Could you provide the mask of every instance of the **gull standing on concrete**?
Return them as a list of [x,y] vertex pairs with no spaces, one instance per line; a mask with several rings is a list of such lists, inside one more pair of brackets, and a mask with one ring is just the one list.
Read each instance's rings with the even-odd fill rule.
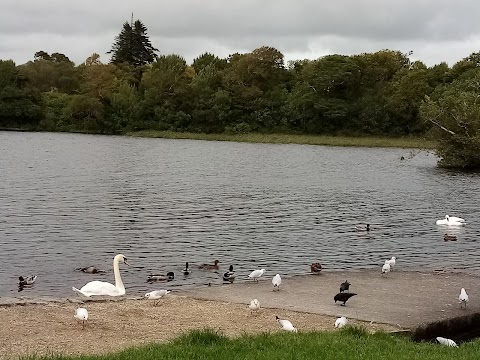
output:
[[164,290],[157,290],[145,294],[145,298],[148,299],[154,300],[154,306],[155,306],[159,303],[155,301],[160,299],[171,292],[172,291]]
[[264,274],[266,270],[264,269],[259,269],[261,270],[256,270],[252,271],[248,277],[253,279],[253,280],[258,282],[258,278],[259,278]]
[[335,322],[335,328],[341,328],[347,325],[348,321],[346,317],[344,316],[337,318]]
[[280,290],[280,286],[282,282],[282,280],[279,274],[277,274],[272,278],[273,290],[273,291],[278,290]]
[[76,309],[74,317],[75,318],[80,321],[82,321],[82,329],[85,329],[85,323],[88,319],[88,312],[86,308],[83,308],[81,307]]
[[382,268],[382,275],[386,275],[391,271],[391,267],[389,263],[389,260],[385,260],[385,263]]
[[388,259],[388,264],[389,264],[392,271],[393,271],[393,269],[396,263],[396,258],[394,255],[389,261]]
[[464,288],[462,288],[459,296],[459,300],[461,303],[461,307],[467,308],[466,307],[469,300],[469,297]]
[[280,319],[277,315],[275,319],[279,322],[282,327],[282,331],[283,330],[291,332],[297,332],[297,330],[292,324],[289,320],[284,319]]

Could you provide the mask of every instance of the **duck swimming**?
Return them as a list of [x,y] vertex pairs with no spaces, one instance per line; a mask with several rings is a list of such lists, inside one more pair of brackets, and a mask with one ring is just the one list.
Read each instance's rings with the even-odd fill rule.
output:
[[217,265],[221,262],[219,260],[215,260],[214,263],[215,264],[203,264],[199,266],[199,269],[210,270],[217,270],[219,269],[219,265]]
[[186,262],[185,269],[182,270],[183,275],[187,275],[191,274],[191,269],[189,268],[189,264],[190,263]]
[[234,271],[233,270],[233,265],[230,265],[229,270],[223,274],[223,280],[224,282],[228,282],[233,283],[233,282],[235,279],[236,275]]
[[97,268],[94,266],[88,266],[90,267],[79,268],[76,270],[80,270],[82,272],[90,274],[103,273],[107,272],[105,270],[101,270]]
[[444,236],[444,241],[457,241],[457,236],[455,235],[450,235],[446,233]]
[[312,263],[310,266],[310,270],[312,274],[319,274],[322,270],[322,265],[319,263]]
[[148,275],[147,282],[155,282],[170,281],[174,280],[174,272],[169,272],[165,275],[159,274],[152,274]]
[[34,284],[37,278],[38,277],[33,275],[25,278],[21,276],[19,276],[18,284],[20,287],[32,285]]

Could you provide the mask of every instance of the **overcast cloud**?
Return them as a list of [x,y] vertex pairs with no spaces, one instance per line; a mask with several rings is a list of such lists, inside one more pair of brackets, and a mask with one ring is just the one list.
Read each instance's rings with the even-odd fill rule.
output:
[[264,45],[275,47],[285,55],[286,60],[310,58],[314,59],[329,54],[343,54],[347,55],[388,49],[406,52],[413,51],[412,60],[421,60],[429,66],[445,61],[451,65],[472,53],[480,50],[480,2],[475,0],[336,0],[331,1],[323,0],[288,1],[280,0],[136,0],[85,0],[81,1],[63,0],[0,0],[0,59],[13,59],[18,65],[33,59],[33,54],[39,50],[64,53],[78,65],[94,52],[101,54],[101,60],[107,63],[110,57],[106,54],[125,21],[130,21],[131,12],[147,26],[152,45],[160,50],[160,54],[180,54],[190,63],[194,58],[207,51],[221,57],[237,52],[247,52]]

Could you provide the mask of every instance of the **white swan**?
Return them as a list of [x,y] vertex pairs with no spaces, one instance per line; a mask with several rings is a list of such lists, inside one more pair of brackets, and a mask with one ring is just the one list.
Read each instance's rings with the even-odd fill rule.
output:
[[457,226],[461,226],[466,224],[465,220],[463,218],[455,217],[450,217],[449,215],[445,215],[445,218],[436,221],[436,225],[440,225]]
[[125,294],[125,288],[123,283],[121,277],[119,269],[119,262],[122,261],[128,266],[127,259],[123,254],[119,254],[114,257],[113,265],[114,269],[115,281],[115,285],[107,282],[99,281],[93,281],[89,282],[80,289],[73,287],[72,286],[72,290],[87,297],[99,295],[98,296],[104,295],[109,296],[120,296]]

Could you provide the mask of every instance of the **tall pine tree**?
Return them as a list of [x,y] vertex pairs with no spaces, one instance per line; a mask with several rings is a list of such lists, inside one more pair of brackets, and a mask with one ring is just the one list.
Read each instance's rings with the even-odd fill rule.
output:
[[111,50],[106,53],[112,54],[111,63],[117,64],[126,63],[135,67],[141,66],[154,61],[156,56],[154,52],[159,50],[154,48],[151,44],[147,34],[147,27],[139,20],[137,20],[132,24],[125,22],[119,35],[116,37]]

